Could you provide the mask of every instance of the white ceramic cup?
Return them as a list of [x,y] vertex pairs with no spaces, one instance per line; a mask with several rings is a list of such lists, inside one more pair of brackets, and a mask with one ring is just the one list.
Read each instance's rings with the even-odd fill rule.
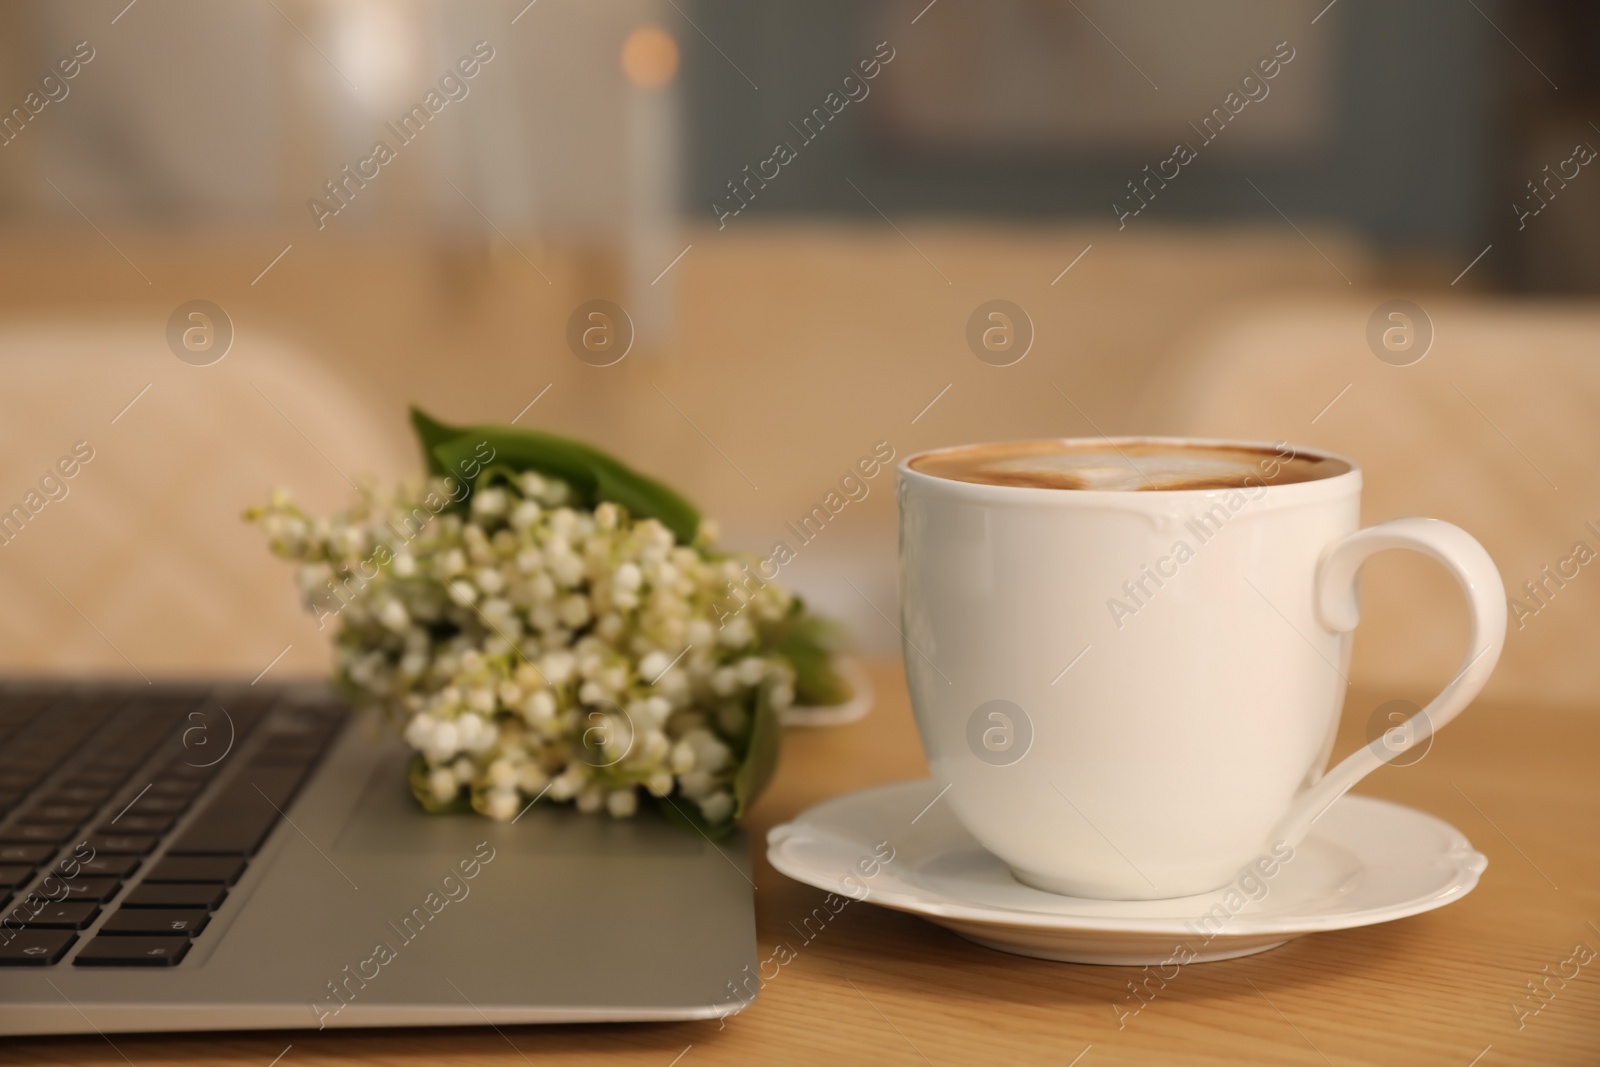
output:
[[[1323,811],[1378,765],[1423,743],[1467,705],[1486,683],[1503,646],[1507,608],[1501,578],[1486,551],[1458,526],[1412,517],[1358,529],[1361,472],[1352,460],[1314,450],[1295,450],[1348,464],[1348,471],[1312,481],[1272,484],[1270,476],[1244,490],[1084,491],[968,483],[921,473],[910,456],[899,467],[901,609],[906,671],[918,728],[942,800],[971,834],[1029,886],[1077,897],[1152,900],[1214,891],[1278,843],[1296,845]],[[1358,750],[1325,774],[1344,697],[1353,629],[1358,621],[1355,574],[1367,557],[1388,548],[1410,548],[1443,562],[1466,590],[1472,635],[1460,671],[1404,728]],[[1289,452],[1289,446],[1191,439],[1124,438],[1109,444],[1223,445]]]

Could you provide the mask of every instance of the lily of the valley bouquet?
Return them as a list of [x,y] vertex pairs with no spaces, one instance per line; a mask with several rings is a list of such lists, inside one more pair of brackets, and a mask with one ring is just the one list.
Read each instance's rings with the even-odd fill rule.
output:
[[834,666],[831,626],[751,566],[755,560],[716,550],[710,525],[677,493],[578,441],[507,427],[450,428],[413,409],[412,418],[426,458],[427,474],[387,494],[365,485],[348,511],[327,520],[306,515],[282,490],[245,516],[262,524],[275,554],[300,563],[299,582],[309,608],[336,634],[336,681],[358,707],[376,707],[392,718],[415,753],[409,775],[412,792],[430,812],[471,810],[505,821],[541,797],[626,818],[648,797],[670,817],[716,836],[732,828],[771,777],[779,754],[779,713],[790,704],[835,705],[850,696]]

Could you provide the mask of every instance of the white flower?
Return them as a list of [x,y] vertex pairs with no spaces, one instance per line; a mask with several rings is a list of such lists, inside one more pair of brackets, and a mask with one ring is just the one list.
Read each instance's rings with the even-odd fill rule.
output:
[[376,616],[385,627],[396,632],[403,632],[410,626],[410,618],[403,605],[397,600],[391,597],[383,597],[379,602]]
[[515,785],[518,777],[516,767],[507,759],[503,757],[491,762],[486,771],[486,780],[491,787],[499,786],[503,787]]
[[521,791],[532,796],[537,796],[545,790],[550,783],[550,779],[540,766],[533,763],[528,763],[521,766],[518,772],[517,784]]
[[531,724],[536,724],[554,717],[556,706],[555,699],[548,690],[542,689],[528,696],[522,707],[522,713],[525,719]]
[[322,564],[308,564],[297,568],[296,577],[298,585],[303,595],[307,595],[324,587],[327,571],[326,566]]
[[507,497],[505,491],[499,488],[480,489],[473,494],[471,509],[475,516],[498,516],[504,514],[507,508]]
[[641,678],[648,684],[653,684],[667,669],[671,665],[671,661],[664,652],[658,650],[648,654],[640,660],[638,671]]
[[605,801],[607,809],[613,817],[620,818],[632,816],[637,811],[637,795],[633,788],[611,791],[606,797]]
[[731,750],[724,744],[713,736],[707,735],[706,739],[699,751],[698,760],[699,766],[712,773],[720,771],[730,766],[732,758]]
[[690,682],[688,673],[680,666],[675,666],[667,671],[659,680],[658,687],[672,706],[682,706],[690,697]]
[[642,574],[637,564],[630,562],[625,562],[616,569],[612,578],[617,589],[631,592],[638,589],[642,582]]
[[569,552],[561,555],[551,555],[548,559],[551,574],[557,583],[564,588],[570,588],[577,585],[583,576],[583,561]]
[[739,683],[747,687],[756,686],[764,676],[768,668],[768,664],[762,659],[753,656],[742,659],[737,665],[736,669]]
[[533,526],[539,519],[541,512],[539,505],[532,500],[523,499],[512,511],[509,520],[512,527],[518,530],[525,530]]
[[459,790],[459,784],[451,770],[447,768],[435,768],[428,774],[428,787],[435,800],[442,803],[450,800],[456,796]]
[[726,622],[718,632],[718,640],[722,645],[732,648],[744,647],[752,640],[752,633],[749,622],[742,616],[737,616]]
[[639,747],[642,760],[648,765],[659,764],[670,752],[672,744],[659,729],[647,729],[642,743]]
[[460,749],[460,735],[454,721],[443,721],[435,725],[425,751],[434,761],[442,761],[454,755]]
[[711,680],[711,688],[718,696],[730,696],[735,692],[738,684],[738,673],[733,667],[721,667],[713,674]]
[[697,800],[703,816],[708,823],[717,824],[726,821],[732,814],[734,806],[734,800],[731,794],[725,791],[719,791]]
[[572,628],[580,627],[591,618],[589,603],[586,597],[579,595],[573,595],[563,599],[558,608],[558,616],[563,623]]
[[505,821],[510,819],[517,813],[519,797],[515,789],[507,788],[492,788],[485,793],[485,813],[498,821]]
[[485,566],[478,569],[475,575],[477,586],[486,594],[493,595],[499,593],[505,586],[504,580],[499,570],[491,566]]
[[433,736],[437,723],[430,715],[423,713],[412,717],[405,730],[404,739],[412,748],[420,750],[429,744]]
[[464,607],[471,606],[477,598],[477,589],[471,584],[462,580],[455,580],[448,585],[448,593],[452,601]]
[[402,550],[394,554],[392,562],[392,569],[395,576],[403,578],[408,578],[414,576],[416,572],[416,560],[410,552]]
[[597,783],[589,783],[578,796],[575,803],[580,812],[593,813],[598,812],[605,802],[606,798],[606,790]]
[[581,763],[573,763],[550,783],[549,796],[556,800],[567,800],[573,798],[583,788],[589,777],[589,767]]

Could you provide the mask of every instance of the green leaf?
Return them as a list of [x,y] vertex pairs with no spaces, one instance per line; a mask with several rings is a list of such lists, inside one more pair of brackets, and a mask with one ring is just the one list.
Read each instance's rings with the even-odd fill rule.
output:
[[594,466],[597,498],[622,505],[635,517],[655,518],[671,530],[679,544],[692,544],[701,525],[699,511],[683,497],[663,484],[638,473],[603,455]]
[[733,791],[735,802],[732,818],[735,823],[741,820],[770,782],[777,768],[782,730],[779,714],[771,705],[767,686],[762,686],[757,692],[754,712],[746,750],[733,779]]
[[585,507],[607,500],[625,507],[634,518],[655,518],[672,531],[678,543],[692,544],[700,525],[699,512],[685,498],[661,483],[634,471],[596,448],[564,437],[510,427],[480,426],[456,430],[454,437],[436,438],[452,430],[414,410],[412,419],[430,454],[429,472],[474,480],[485,462],[480,450],[485,444],[493,450],[490,462],[520,472],[530,470],[566,481],[574,490]]
[[460,436],[464,431],[459,428],[449,426],[434,419],[413,404],[410,409],[410,418],[422,448],[424,461],[429,473],[438,477],[449,473],[448,469],[442,468],[433,450],[445,442]]
[[433,794],[428,781],[430,769],[423,755],[418,753],[412,759],[408,769],[407,781],[413,796],[421,807],[430,814],[458,814],[471,812],[470,792],[461,788],[455,797],[447,801],[439,801]]
[[713,840],[718,840],[730,833],[743,818],[774,776],[778,762],[782,727],[778,712],[772,707],[764,686],[758,691],[748,742],[731,783],[735,803],[730,818],[714,825],[703,818],[694,802],[680,796],[656,798],[657,806],[668,819],[681,827],[697,830]]
[[852,697],[852,689],[836,669],[836,650],[842,635],[840,628],[831,620],[806,612],[803,607],[773,625],[763,635],[763,644],[784,657],[794,667],[796,703],[805,706],[828,706],[842,704]]
[[731,819],[719,824],[711,824],[704,819],[693,802],[681,797],[675,799],[671,796],[653,798],[659,811],[671,822],[684,829],[697,831],[714,841],[724,838],[735,828],[735,822]]

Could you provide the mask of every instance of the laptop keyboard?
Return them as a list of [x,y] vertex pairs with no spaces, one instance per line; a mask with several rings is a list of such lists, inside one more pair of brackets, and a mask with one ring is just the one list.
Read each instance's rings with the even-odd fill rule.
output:
[[347,709],[330,698],[308,702],[271,687],[16,685],[0,687],[0,967],[69,965],[89,967],[174,966],[180,962],[274,829],[344,721]]

